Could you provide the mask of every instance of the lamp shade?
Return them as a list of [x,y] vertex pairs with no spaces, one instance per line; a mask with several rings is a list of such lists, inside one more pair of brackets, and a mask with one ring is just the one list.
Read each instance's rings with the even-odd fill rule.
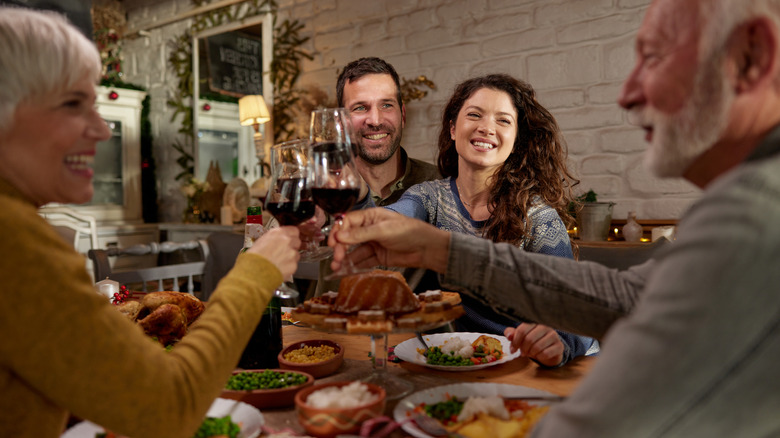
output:
[[262,95],[247,95],[239,99],[239,112],[240,124],[243,126],[249,126],[262,124],[270,121],[270,115]]

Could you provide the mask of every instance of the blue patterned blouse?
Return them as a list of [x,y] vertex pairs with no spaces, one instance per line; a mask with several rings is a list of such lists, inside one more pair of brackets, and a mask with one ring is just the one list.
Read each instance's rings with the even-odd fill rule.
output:
[[[477,236],[481,236],[486,221],[474,221],[461,201],[455,180],[451,178],[423,182],[408,189],[397,202],[384,207],[402,214],[428,222],[443,230]],[[524,239],[520,246],[527,251],[552,255],[561,257],[574,258],[565,225],[556,211],[548,205],[538,200],[529,210],[528,216],[532,224],[530,236]],[[455,323],[459,331],[468,331],[499,334],[503,335],[503,331],[508,325],[513,327],[520,323],[503,316],[476,300],[463,296],[465,315]],[[557,331],[565,346],[563,364],[574,358],[598,350],[593,339]]]

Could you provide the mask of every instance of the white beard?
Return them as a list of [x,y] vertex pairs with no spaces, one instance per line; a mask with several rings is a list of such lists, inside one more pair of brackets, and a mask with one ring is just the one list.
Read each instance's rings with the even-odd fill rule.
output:
[[652,140],[646,152],[645,165],[658,177],[681,177],[694,161],[717,141],[725,129],[734,95],[729,83],[722,71],[722,58],[716,55],[699,66],[700,73],[695,80],[693,93],[680,111],[674,114],[664,114],[647,107],[640,109],[641,113],[631,115],[640,119],[643,125],[651,125],[653,129]]

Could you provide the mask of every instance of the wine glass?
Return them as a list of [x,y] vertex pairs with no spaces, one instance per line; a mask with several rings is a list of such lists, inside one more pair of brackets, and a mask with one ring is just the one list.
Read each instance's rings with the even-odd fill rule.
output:
[[[272,158],[272,165],[268,175],[271,180],[269,187],[263,199],[264,205],[268,205],[267,200],[268,193],[272,192],[281,179],[286,184],[291,175],[296,175],[292,178],[300,178],[297,175],[302,175],[300,168],[307,166],[308,159],[307,155],[309,151],[309,141],[306,139],[297,139],[284,142],[274,146],[278,148],[280,155]],[[300,251],[301,257],[300,262],[315,262],[329,257],[332,252],[330,248],[321,246],[316,242],[312,240],[308,240],[303,243],[303,247]],[[300,220],[287,218],[284,224],[272,210],[266,207],[280,225],[296,225],[302,223],[312,217],[314,213],[309,211],[309,204],[306,205],[304,214],[309,216]],[[281,178],[274,179],[273,162],[280,163],[285,168],[280,171],[284,174]],[[306,196],[306,201],[312,201],[309,189]],[[306,181],[306,188],[310,188],[310,181]],[[286,162],[287,159],[292,159],[295,163]],[[282,208],[278,203],[274,208]],[[290,213],[280,213],[288,216]],[[307,175],[309,170],[305,170]]]
[[[358,200],[362,181],[354,160],[354,136],[349,116],[344,108],[330,108],[312,111],[311,127],[311,143],[309,156],[313,195],[316,205],[334,218],[336,222],[341,222],[344,214],[350,210]],[[328,280],[367,271],[366,269],[358,269],[346,258],[340,269],[325,277]]]
[[[271,183],[266,197],[265,208],[282,226],[289,225],[293,226],[299,224],[313,216],[315,207],[312,197],[310,173],[306,155],[308,144],[308,140],[293,140],[274,145],[271,149]],[[292,283],[292,278],[285,281],[277,290],[276,294],[285,300],[299,297],[299,292],[286,283]]]
[[400,377],[389,373],[387,366],[388,356],[388,333],[370,334],[370,359],[372,363],[372,374],[360,380],[367,383],[372,383],[385,389],[387,399],[391,400],[400,399],[413,391],[414,385],[410,382]]

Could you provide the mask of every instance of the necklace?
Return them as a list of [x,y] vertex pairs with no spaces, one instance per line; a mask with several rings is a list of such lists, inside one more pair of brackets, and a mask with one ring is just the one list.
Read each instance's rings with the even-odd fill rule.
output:
[[459,194],[459,198],[463,204],[470,208],[481,207],[487,205],[487,203],[475,205],[473,205],[465,201],[461,194],[463,192],[462,191],[459,185],[456,180],[456,187],[458,188]]

